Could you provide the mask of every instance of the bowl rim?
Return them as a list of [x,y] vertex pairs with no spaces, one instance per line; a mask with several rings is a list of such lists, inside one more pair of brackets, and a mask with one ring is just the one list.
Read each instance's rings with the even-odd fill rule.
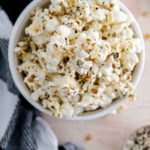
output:
[[[17,75],[18,71],[17,71],[16,67],[13,62],[14,60],[15,36],[16,38],[18,30],[21,26],[21,24],[24,19],[27,15],[33,8],[38,6],[43,0],[35,0],[30,3],[27,6],[22,12],[18,18],[13,28],[13,30],[10,38],[8,50],[9,50],[8,52],[9,66],[11,74],[16,86],[25,99],[33,106],[40,111],[46,114],[51,117],[67,120],[81,121],[82,120],[89,120],[97,118],[100,118],[107,115],[115,110],[126,101],[126,98],[124,98],[112,103],[111,105],[104,109],[99,110],[92,112],[82,113],[87,115],[81,115],[73,117],[63,117],[61,118],[53,116],[51,112],[42,107],[41,105],[36,102],[32,100],[30,94],[27,93],[19,80]],[[136,20],[132,14],[129,10],[123,3],[119,1],[119,6],[120,4],[121,9],[129,15],[133,21],[133,24],[137,32],[142,43],[142,52],[140,57],[140,63],[138,64],[139,68],[137,71],[137,75],[135,80],[133,82],[136,88],[142,76],[143,70],[144,70],[145,56],[145,48],[143,36],[140,28]],[[92,114],[87,114],[87,113],[91,113]],[[44,1],[46,3],[48,1]]]

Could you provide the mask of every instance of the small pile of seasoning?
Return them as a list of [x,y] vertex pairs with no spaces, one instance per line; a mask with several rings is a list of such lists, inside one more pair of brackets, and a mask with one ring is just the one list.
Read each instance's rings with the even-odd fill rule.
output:
[[131,136],[127,141],[123,150],[150,150],[150,126],[146,126],[146,127],[141,128],[131,135]]

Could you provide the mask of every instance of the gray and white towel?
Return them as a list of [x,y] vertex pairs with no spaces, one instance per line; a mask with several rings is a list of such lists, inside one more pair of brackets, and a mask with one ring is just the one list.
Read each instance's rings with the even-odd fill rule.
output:
[[9,70],[8,59],[8,39],[10,35],[12,29],[12,25],[4,11],[0,10],[0,147],[5,150],[47,150],[51,147],[51,150],[57,150],[58,148],[58,143],[56,138],[53,132],[52,131],[40,116],[37,110],[36,110],[30,105],[26,102],[17,89],[14,84]]
[[[14,84],[9,70],[8,59],[8,40],[12,29],[12,25],[4,11],[0,9],[0,147],[4,150],[58,150],[58,142],[53,132],[50,128],[40,116],[40,113],[34,108],[24,100],[24,99]],[[62,146],[59,146],[59,149],[66,150],[82,150],[75,145],[68,143]]]

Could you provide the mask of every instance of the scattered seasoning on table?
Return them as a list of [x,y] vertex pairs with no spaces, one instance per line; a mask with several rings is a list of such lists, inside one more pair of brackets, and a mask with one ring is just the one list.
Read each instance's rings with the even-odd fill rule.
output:
[[126,109],[126,105],[125,104],[120,106],[116,109],[116,112],[119,113]]
[[149,14],[149,12],[147,11],[143,11],[142,14],[142,16],[147,17]]
[[92,135],[91,134],[87,134],[85,137],[86,142],[87,141],[91,141],[92,139]]
[[145,39],[150,39],[150,33],[146,34],[144,36]]

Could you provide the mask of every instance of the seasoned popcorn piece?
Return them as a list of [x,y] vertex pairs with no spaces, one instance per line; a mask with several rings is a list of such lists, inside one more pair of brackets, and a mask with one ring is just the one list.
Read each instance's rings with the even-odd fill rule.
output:
[[59,24],[59,22],[57,18],[55,17],[49,18],[47,15],[45,18],[45,30],[51,33],[55,31]]
[[69,103],[65,103],[61,105],[60,110],[61,116],[68,117],[72,117],[74,113],[74,109],[72,105]]
[[88,70],[92,67],[92,62],[90,61],[85,61],[77,57],[72,57],[68,64],[70,68],[74,69],[75,71],[81,75],[87,74]]
[[73,7],[70,9],[68,13],[69,13],[73,14],[76,18],[85,19],[89,19],[90,17],[90,8],[89,3],[85,0],[77,0],[73,1],[75,2]]
[[71,29],[68,27],[64,25],[62,25],[58,27],[56,31],[58,31],[56,32],[62,36],[67,38],[71,33]]
[[62,6],[60,4],[56,4],[52,3],[49,7],[50,12],[54,14],[60,14],[62,11]]
[[65,0],[51,0],[49,1],[53,4],[59,4],[63,2]]
[[36,36],[42,34],[44,32],[43,25],[40,21],[39,23],[35,23],[31,24],[27,29],[26,27],[26,34],[30,35],[31,36]]
[[118,0],[94,0],[102,6],[108,8],[110,8],[114,5],[116,5]]

